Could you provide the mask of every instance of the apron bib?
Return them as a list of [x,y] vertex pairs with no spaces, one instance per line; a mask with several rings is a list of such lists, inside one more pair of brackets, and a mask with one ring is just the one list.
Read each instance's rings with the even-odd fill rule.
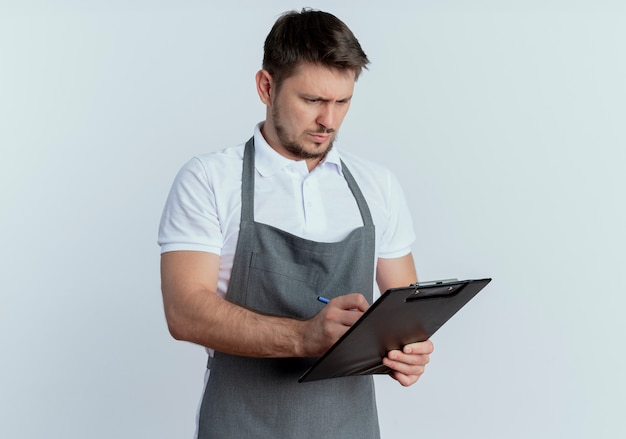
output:
[[[218,438],[326,438],[357,439],[380,438],[373,380],[370,376],[348,377],[304,383],[297,382],[300,375],[314,362],[316,358],[281,358],[273,359],[242,357],[216,352],[210,362],[210,375],[201,404],[198,435],[199,439]],[[316,299],[319,294],[329,298],[359,291],[372,303],[375,239],[373,222],[367,204],[357,184],[342,161],[342,168],[346,181],[358,204],[364,225],[354,230],[341,242],[325,243],[304,239],[268,225],[254,222],[254,145],[252,137],[246,144],[243,158],[241,223],[231,276],[226,296],[227,300],[256,312],[301,319],[311,318],[319,312],[322,305]]]

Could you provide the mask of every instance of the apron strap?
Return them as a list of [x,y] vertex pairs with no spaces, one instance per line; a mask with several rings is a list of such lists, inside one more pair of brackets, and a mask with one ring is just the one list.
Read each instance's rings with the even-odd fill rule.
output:
[[248,222],[254,222],[254,188],[255,166],[255,160],[254,137],[251,137],[247,142],[245,146],[243,162],[242,183],[242,189],[241,194],[242,198],[241,215],[241,223]]
[[354,196],[359,208],[363,222],[365,226],[373,226],[373,220],[367,203],[364,196],[361,191],[359,187],[351,173],[343,161],[341,161],[342,171],[350,189]]

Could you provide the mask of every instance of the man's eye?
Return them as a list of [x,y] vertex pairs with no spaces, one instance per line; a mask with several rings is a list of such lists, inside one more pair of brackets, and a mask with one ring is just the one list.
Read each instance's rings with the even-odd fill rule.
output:
[[317,103],[318,101],[318,99],[308,98],[306,98],[306,101],[309,103]]

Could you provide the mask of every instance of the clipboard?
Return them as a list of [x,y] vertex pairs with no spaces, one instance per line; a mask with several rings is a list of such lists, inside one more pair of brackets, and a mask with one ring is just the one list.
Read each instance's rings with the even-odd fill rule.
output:
[[382,359],[391,350],[400,349],[406,344],[427,340],[446,322],[490,282],[491,278],[473,280],[448,280],[419,283],[404,287],[391,289],[382,294],[351,328],[299,378],[298,383],[338,377],[389,373],[390,369],[382,364]]

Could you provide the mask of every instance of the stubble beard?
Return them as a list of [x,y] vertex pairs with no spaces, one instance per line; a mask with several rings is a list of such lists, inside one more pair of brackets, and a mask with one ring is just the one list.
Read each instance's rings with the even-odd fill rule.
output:
[[[323,159],[333,147],[334,143],[337,138],[336,133],[332,138],[326,148],[323,148],[316,151],[307,151],[303,145],[297,141],[289,139],[285,129],[280,122],[279,110],[275,105],[272,111],[272,121],[278,138],[283,148],[297,158],[306,160],[309,159]],[[314,131],[309,131],[309,133],[326,134],[331,134],[335,133],[335,130],[321,127]],[[321,146],[321,145],[322,144],[315,144]]]

